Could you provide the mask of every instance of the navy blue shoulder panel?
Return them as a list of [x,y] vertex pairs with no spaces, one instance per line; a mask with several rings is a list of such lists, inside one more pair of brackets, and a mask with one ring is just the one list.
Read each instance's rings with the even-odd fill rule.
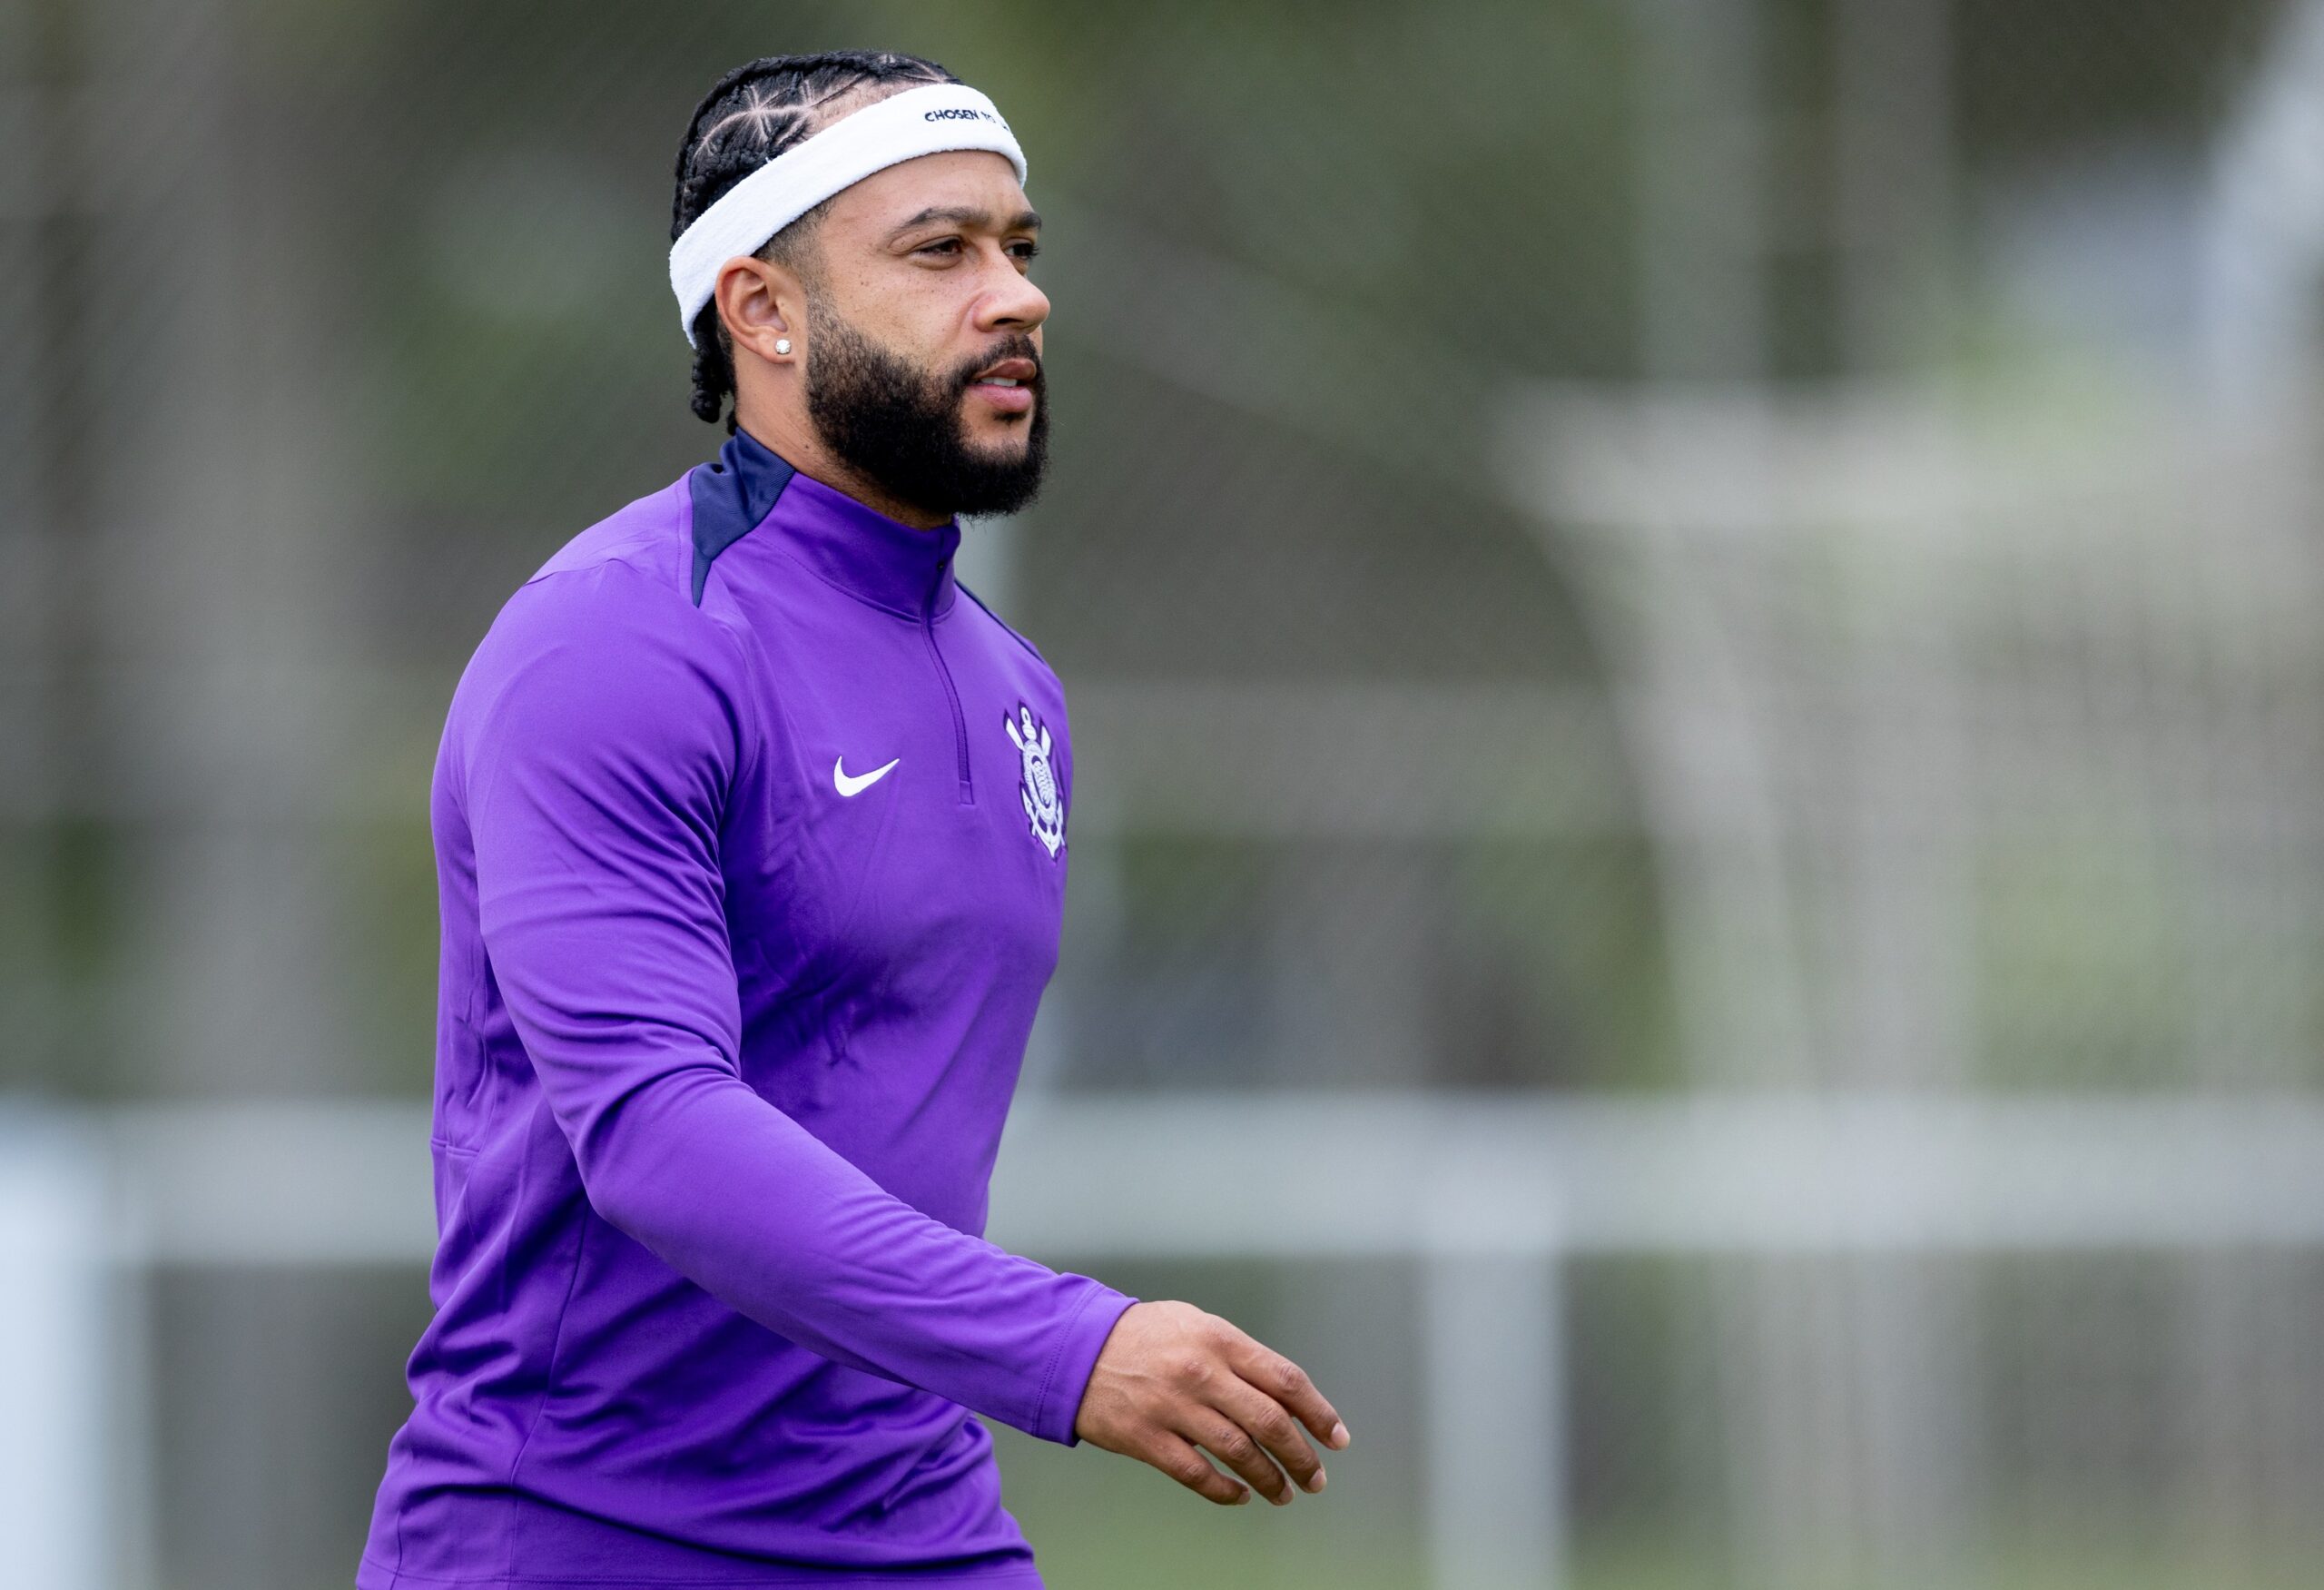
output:
[[1045,657],[1027,637],[1016,630],[1004,620],[970,588],[959,581],[956,575],[954,582],[956,589],[969,596],[1003,631],[1013,638],[1046,667],[1049,667]]
[[795,471],[790,464],[739,429],[721,449],[717,460],[695,467],[688,476],[693,506],[691,597],[697,608],[701,605],[712,563],[723,551],[766,518]]

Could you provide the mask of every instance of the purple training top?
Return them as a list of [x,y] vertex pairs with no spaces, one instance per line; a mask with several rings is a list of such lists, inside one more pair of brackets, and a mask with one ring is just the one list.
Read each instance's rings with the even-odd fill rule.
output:
[[1068,1447],[1086,1379],[1128,1295],[984,1241],[989,1180],[1035,1009],[1058,954],[1072,768],[1061,686],[1038,654],[953,581],[958,526],[915,531],[800,473],[743,432],[709,463],[574,538],[507,602],[455,689],[430,800],[442,914],[433,1153],[439,1241],[429,1280],[436,1310],[408,1366],[416,1407],[393,1440],[357,1584],[362,1587],[1041,1584],[974,1410]]

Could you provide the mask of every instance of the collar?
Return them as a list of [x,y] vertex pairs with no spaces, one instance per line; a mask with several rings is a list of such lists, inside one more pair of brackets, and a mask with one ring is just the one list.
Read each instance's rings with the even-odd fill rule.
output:
[[743,535],[755,530],[778,541],[785,551],[822,579],[867,603],[915,620],[943,616],[955,599],[953,564],[961,532],[955,519],[926,531],[904,524],[800,471],[750,433],[740,429],[721,447],[717,460],[694,470],[694,599],[698,606],[711,560]]

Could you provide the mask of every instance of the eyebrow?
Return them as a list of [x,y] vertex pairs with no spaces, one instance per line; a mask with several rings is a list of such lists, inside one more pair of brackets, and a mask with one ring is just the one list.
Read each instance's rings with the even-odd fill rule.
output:
[[[889,235],[891,240],[922,225],[937,222],[949,222],[966,226],[990,229],[993,225],[992,212],[971,206],[926,208],[892,229]],[[1019,212],[1001,231],[1038,231],[1042,223],[1040,215],[1028,208]]]

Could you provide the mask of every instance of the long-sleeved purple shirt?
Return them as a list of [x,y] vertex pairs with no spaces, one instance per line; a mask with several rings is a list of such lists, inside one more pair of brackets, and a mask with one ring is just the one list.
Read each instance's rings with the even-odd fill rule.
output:
[[989,1179],[1030,1024],[1059,947],[1072,767],[1060,686],[1037,653],[953,581],[957,526],[916,531],[803,474],[743,432],[704,465],[566,543],[502,608],[456,687],[430,800],[442,914],[433,1151],[439,1240],[429,1284],[436,1310],[408,1366],[416,1407],[392,1443],[357,1583],[364,1590],[516,1585],[1040,1585],[1026,1539],[1000,1501],[990,1435],[970,1410],[1068,1447],[1088,1375],[1129,1296],[984,1241]]

